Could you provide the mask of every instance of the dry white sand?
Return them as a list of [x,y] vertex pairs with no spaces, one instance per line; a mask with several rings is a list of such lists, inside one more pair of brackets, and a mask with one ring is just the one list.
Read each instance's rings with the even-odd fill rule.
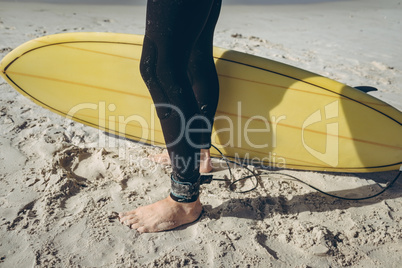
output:
[[[146,157],[159,149],[109,137],[92,128],[71,122],[36,105],[16,92],[0,79],[0,267],[286,267],[336,267],[350,265],[357,267],[399,267],[402,260],[402,183],[398,182],[386,193],[375,199],[357,202],[339,200],[324,196],[305,186],[290,179],[289,175],[305,180],[328,191],[340,190],[340,194],[370,194],[395,176],[396,172],[361,174],[338,174],[284,170],[263,178],[257,190],[246,194],[231,194],[226,184],[217,182],[203,187],[202,200],[205,211],[198,222],[168,232],[141,235],[120,224],[115,218],[115,211],[124,211],[162,199],[169,191],[169,168],[150,163]],[[270,6],[224,6],[216,33],[216,45],[270,58],[315,72],[354,86],[375,86],[380,90],[372,94],[402,110],[402,23],[402,6],[400,1],[356,0],[321,4]],[[145,6],[99,6],[27,4],[0,2],[0,58],[21,43],[40,36],[63,32],[88,31],[105,31],[143,34]],[[221,170],[215,175],[221,177],[228,172]],[[243,171],[236,171],[237,177]]]

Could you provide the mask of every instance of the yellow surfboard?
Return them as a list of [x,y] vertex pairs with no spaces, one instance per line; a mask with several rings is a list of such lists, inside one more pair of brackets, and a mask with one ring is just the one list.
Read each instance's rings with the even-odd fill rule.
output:
[[[398,169],[402,162],[402,113],[389,105],[363,92],[319,75],[277,62],[246,54],[215,47],[214,55],[220,81],[220,98],[211,141],[227,156],[256,164],[262,164],[276,167],[323,171],[350,172],[372,172]],[[96,128],[141,142],[163,146],[164,141],[159,122],[154,109],[152,100],[139,72],[139,61],[141,54],[143,36],[111,33],[68,33],[42,37],[25,43],[8,54],[0,63],[0,75],[18,91],[40,105],[63,116]],[[218,155],[214,148],[211,153]]]

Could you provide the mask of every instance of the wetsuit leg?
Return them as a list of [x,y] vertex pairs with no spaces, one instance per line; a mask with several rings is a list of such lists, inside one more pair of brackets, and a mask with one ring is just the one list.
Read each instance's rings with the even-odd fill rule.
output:
[[[219,85],[218,78],[213,57],[213,39],[215,27],[220,13],[222,0],[215,0],[211,9],[208,20],[193,49],[190,58],[188,69],[188,71],[193,90],[201,113],[207,120],[207,125],[202,128],[212,131],[212,128],[219,98]],[[200,138],[200,143],[203,149],[209,149],[211,146],[211,132],[207,131],[202,131]]]
[[[140,67],[141,73],[155,104],[157,113],[160,120],[169,155],[171,159],[173,171],[172,176],[172,182],[184,183],[182,189],[190,189],[196,193],[185,197],[182,201],[187,202],[195,201],[198,196],[199,166],[200,134],[188,129],[200,129],[206,120],[201,118],[201,114],[188,74],[189,60],[193,49],[208,20],[214,0],[149,0],[147,6],[147,13],[146,30]],[[189,185],[196,185],[196,187],[186,187]]]

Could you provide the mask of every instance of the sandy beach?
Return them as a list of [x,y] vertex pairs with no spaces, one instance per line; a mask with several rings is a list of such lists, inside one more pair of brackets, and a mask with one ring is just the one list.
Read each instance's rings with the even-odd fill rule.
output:
[[[71,121],[40,107],[21,95],[0,77],[0,267],[305,267],[400,267],[402,260],[402,179],[381,196],[363,201],[345,201],[323,195],[293,179],[298,178],[326,191],[345,196],[365,196],[375,193],[396,176],[397,171],[374,173],[349,174],[288,170],[269,171],[269,175],[262,177],[256,190],[245,194],[232,193],[225,182],[216,181],[202,187],[201,201],[205,210],[198,221],[171,231],[153,234],[140,234],[119,223],[115,213],[133,209],[159,200],[168,194],[170,168],[149,161],[147,156],[161,152],[160,148],[140,144],[110,136],[93,128]],[[216,30],[215,45],[271,59],[314,72],[352,86],[372,86],[379,89],[371,94],[402,111],[402,23],[402,2],[398,0],[356,0],[306,4],[270,5],[224,5]],[[73,5],[11,2],[0,2],[0,59],[17,46],[29,40],[45,35],[68,32],[111,32],[144,34],[145,5]],[[213,175],[222,178],[229,175],[226,169],[221,168]],[[235,177],[241,177],[246,171],[234,168]]]

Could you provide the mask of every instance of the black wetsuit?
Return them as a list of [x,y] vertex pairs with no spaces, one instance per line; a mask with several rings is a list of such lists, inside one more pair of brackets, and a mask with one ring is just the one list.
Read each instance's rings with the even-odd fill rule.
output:
[[148,0],[147,8],[146,29],[140,67],[141,73],[154,101],[173,168],[171,197],[177,201],[184,202],[193,202],[198,198],[199,182],[200,178],[199,167],[200,149],[208,149],[211,145],[211,134],[214,117],[218,103],[219,91],[218,79],[212,54],[214,29],[219,16],[222,0]]

